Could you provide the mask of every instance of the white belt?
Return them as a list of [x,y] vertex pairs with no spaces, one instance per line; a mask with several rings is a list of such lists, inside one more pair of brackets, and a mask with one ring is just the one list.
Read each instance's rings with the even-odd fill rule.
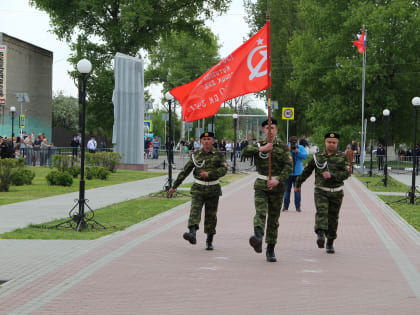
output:
[[258,174],[257,177],[259,179],[265,180],[269,180],[269,177],[264,175]]
[[334,192],[342,191],[343,190],[343,186],[338,187],[334,188],[323,187],[319,186],[315,186],[315,188],[318,188],[325,191]]
[[208,186],[215,185],[219,184],[219,180],[211,181],[205,182],[207,181],[203,181],[196,179],[194,179],[194,182],[198,184]]

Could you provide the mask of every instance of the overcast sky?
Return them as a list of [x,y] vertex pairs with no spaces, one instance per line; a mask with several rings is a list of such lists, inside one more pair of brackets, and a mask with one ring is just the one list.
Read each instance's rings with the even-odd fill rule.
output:
[[[70,50],[67,43],[58,41],[55,35],[50,32],[49,18],[47,14],[32,7],[28,4],[29,0],[0,0],[0,11],[2,14],[0,20],[0,31],[7,34],[53,52],[54,56],[53,65],[53,92],[55,93],[60,90],[66,95],[77,96],[77,90],[72,80],[67,73],[71,67],[67,60],[70,54]],[[207,22],[215,34],[219,36],[219,43],[221,44],[220,55],[224,57],[231,53],[243,43],[244,38],[248,38],[249,29],[244,20],[245,14],[243,6],[243,0],[233,0],[229,11],[222,16],[217,17],[212,21]],[[151,94],[156,101],[159,96],[159,90],[154,89]]]

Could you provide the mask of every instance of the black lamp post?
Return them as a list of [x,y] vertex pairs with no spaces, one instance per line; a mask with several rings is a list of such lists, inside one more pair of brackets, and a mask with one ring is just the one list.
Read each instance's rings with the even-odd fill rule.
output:
[[172,133],[171,120],[172,122],[171,115],[171,105],[173,98],[169,91],[165,94],[166,101],[167,100],[168,101],[169,111],[169,116],[168,121],[169,119],[168,133],[168,137],[167,142],[169,147],[167,148],[168,152],[168,183],[167,190],[169,190],[172,186],[172,161],[173,157],[172,138]]
[[412,181],[411,191],[410,198],[410,204],[414,204],[415,202],[415,198],[416,184],[415,186],[416,178],[417,155],[416,152],[416,145],[417,139],[416,141],[417,125],[417,116],[418,108],[420,105],[420,97],[414,97],[412,100],[412,105],[414,106],[415,112],[414,136],[413,149],[412,154],[413,160]]
[[369,176],[372,177],[373,157],[373,144],[374,128],[376,120],[376,119],[373,115],[370,119],[370,121],[372,124],[372,131],[370,151],[370,167]]
[[[81,159],[81,168],[79,188],[79,199],[75,201],[77,202],[75,205],[69,212],[70,219],[59,224],[54,227],[58,228],[67,224],[69,224],[72,228],[75,221],[76,225],[76,231],[78,232],[88,227],[88,221],[95,223],[103,229],[106,229],[106,227],[93,219],[94,215],[94,211],[91,209],[87,203],[87,199],[85,199],[85,176],[84,178],[85,170],[84,166],[85,162],[85,146],[86,148],[85,139],[86,101],[86,87],[87,79],[88,75],[92,68],[90,61],[86,59],[81,59],[77,64],[77,70],[81,73],[82,77],[82,89],[78,89],[82,94],[79,98],[82,104],[81,117],[81,143],[80,147]],[[85,206],[89,209],[91,214],[89,218],[86,218],[85,211]],[[79,209],[79,213],[72,215],[73,211],[77,206]],[[93,224],[92,227],[96,227]]]
[[383,110],[383,113],[385,125],[385,155],[384,174],[384,185],[386,188],[387,184],[387,150],[388,142],[387,144],[388,136],[388,128],[390,111],[388,109],[384,109],[386,110]]
[[236,171],[236,156],[237,138],[237,134],[236,136],[237,128],[237,124],[238,116],[235,112],[232,116],[233,117],[234,129],[234,138],[235,142],[234,149],[234,160],[232,172],[234,175]]
[[85,136],[86,96],[86,87],[87,79],[88,75],[92,68],[90,61],[86,59],[81,59],[77,64],[77,70],[81,73],[82,77],[82,95],[81,99],[82,103],[81,124],[81,174],[79,186],[79,198],[78,202],[79,208],[79,212],[77,218],[77,222],[76,231],[80,231],[82,229],[86,227],[84,208],[86,202],[85,197],[85,181],[84,174],[85,170],[84,166],[85,162]]
[[12,143],[13,145],[14,131],[14,116],[16,111],[16,107],[12,106],[13,107],[10,107],[9,111],[10,111],[12,118]]

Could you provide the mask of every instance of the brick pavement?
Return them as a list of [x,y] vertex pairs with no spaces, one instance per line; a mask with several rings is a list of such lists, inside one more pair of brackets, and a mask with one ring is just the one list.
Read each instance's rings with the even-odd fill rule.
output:
[[[194,246],[181,239],[186,227],[189,204],[183,205],[123,231],[95,241],[20,241],[0,240],[1,252],[13,253],[5,246],[14,246],[16,251],[37,248],[41,254],[32,261],[28,260],[18,276],[0,288],[0,314],[138,314],[324,314],[415,314],[420,308],[420,235],[354,178],[347,181],[335,254],[329,255],[316,247],[313,226],[314,217],[313,178],[303,185],[302,214],[291,210],[281,214],[278,246],[276,247],[277,263],[266,263],[264,254],[256,254],[247,243],[252,230],[253,203],[252,176],[224,188],[224,194],[220,202],[218,226],[212,253],[204,250],[205,236],[201,228],[198,232],[198,244]],[[13,254],[1,260],[6,265],[14,264]],[[0,270],[0,280],[8,276]]]

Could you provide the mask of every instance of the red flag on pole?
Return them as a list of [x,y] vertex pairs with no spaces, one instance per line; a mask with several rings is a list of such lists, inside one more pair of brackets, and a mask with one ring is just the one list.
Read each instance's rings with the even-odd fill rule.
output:
[[353,43],[357,48],[360,54],[364,54],[363,53],[366,49],[365,32],[363,28],[362,33],[362,34],[357,41],[353,41]]
[[267,48],[270,44],[268,39],[269,21],[265,26],[246,42],[227,57],[222,60],[197,79],[184,85],[174,88],[169,92],[181,103],[183,120],[189,122],[212,116],[217,113],[222,103],[233,98],[249,93],[257,92],[265,89],[271,85],[271,74],[268,70],[267,53]]

